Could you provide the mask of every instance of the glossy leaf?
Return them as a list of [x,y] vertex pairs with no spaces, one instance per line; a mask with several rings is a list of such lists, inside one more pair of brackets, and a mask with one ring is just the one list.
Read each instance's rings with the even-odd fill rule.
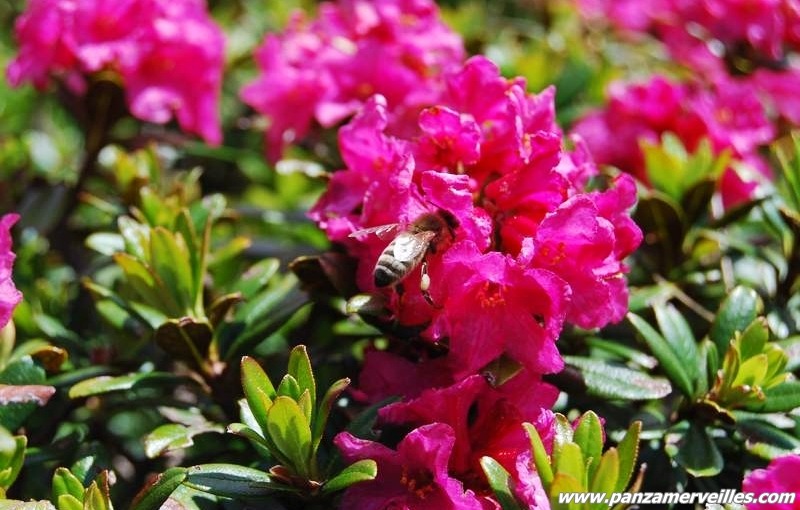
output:
[[277,447],[291,462],[290,468],[295,469],[300,476],[311,477],[310,465],[311,453],[311,431],[297,403],[289,397],[278,396],[269,410],[267,416],[267,428],[266,432]]
[[[654,356],[658,359],[662,369],[669,378],[685,396],[690,398],[693,396],[694,390],[692,382],[683,361],[678,357],[673,349],[661,335],[646,321],[633,313],[628,313],[627,318],[636,330],[640,337],[647,345]],[[691,362],[697,363],[696,359]]]
[[85,489],[81,481],[66,468],[60,467],[55,470],[52,482],[52,495],[54,500],[58,501],[61,496],[69,496],[78,501],[82,502]]
[[153,482],[146,486],[139,492],[130,506],[130,510],[157,510],[161,509],[163,504],[168,500],[170,496],[187,478],[187,469],[182,467],[175,467],[167,470],[156,478]]
[[144,438],[145,453],[150,458],[154,458],[168,451],[185,448],[194,444],[193,437],[204,433],[215,432],[221,433],[225,431],[221,426],[209,423],[192,426],[187,426],[175,423],[160,426],[154,430]]
[[694,389],[701,375],[699,363],[699,357],[697,343],[689,325],[679,311],[670,303],[657,304],[653,307],[658,325],[662,335],[682,365]]
[[292,375],[297,382],[301,391],[308,391],[310,398],[311,408],[316,410],[316,384],[309,357],[305,345],[297,345],[290,353],[288,365],[288,374]]
[[277,395],[275,390],[269,378],[259,364],[252,358],[246,356],[241,359],[241,380],[245,396],[247,400],[250,410],[260,427],[265,431],[267,420],[267,412],[272,405],[272,401]]
[[679,445],[679,449],[675,458],[677,462],[685,468],[687,472],[696,477],[703,477],[714,476],[720,473],[724,465],[724,461],[722,456],[713,439],[709,436],[706,430],[697,425],[692,424],[688,429]]
[[591,462],[587,469],[587,475],[588,479],[592,479],[599,463],[603,447],[603,432],[601,423],[599,417],[592,411],[588,411],[581,416],[574,433],[574,440],[582,452],[586,462]]
[[84,380],[70,388],[69,393],[69,397],[74,399],[113,392],[130,390],[139,387],[163,386],[164,385],[173,386],[186,381],[186,379],[170,373],[156,372],[147,372],[145,373],[134,373],[122,376],[113,377],[111,376],[101,376]]
[[522,508],[513,495],[512,482],[509,474],[494,458],[483,456],[480,460],[481,467],[498,502],[503,510],[522,510]]
[[765,400],[758,404],[747,405],[747,409],[753,411],[765,413],[782,412],[788,412],[800,407],[800,381],[786,381],[774,387],[764,390]]
[[267,473],[259,470],[233,464],[206,464],[189,467],[186,471],[186,479],[185,483],[194,488],[220,496],[233,498],[262,497],[270,494],[277,490],[286,490],[285,486],[275,483]]
[[642,372],[632,370],[621,366],[611,365],[599,360],[574,356],[564,356],[565,362],[578,368],[587,387],[587,393],[594,396],[609,399],[641,400],[662,398],[670,393],[672,388],[666,378],[652,377]]
[[642,421],[634,421],[628,428],[625,435],[618,445],[617,449],[619,460],[619,473],[618,482],[615,488],[615,492],[622,492],[626,490],[634,471],[637,461],[639,450],[639,439],[642,428]]
[[763,304],[757,293],[749,288],[741,286],[734,288],[722,304],[712,324],[709,336],[716,346],[720,356],[727,352],[729,343],[734,337],[736,331],[743,332],[760,313],[763,309]]
[[549,489],[554,477],[549,457],[546,452],[544,445],[538,432],[534,425],[530,423],[524,423],[523,426],[530,440],[531,444],[532,459],[537,472],[542,482],[545,492]]
[[321,490],[322,494],[329,494],[343,490],[357,483],[374,479],[377,474],[377,466],[376,462],[370,459],[365,459],[356,462],[348,466],[339,473],[324,484]]
[[555,476],[549,492],[551,508],[555,510],[581,510],[581,505],[575,502],[567,503],[560,503],[558,499],[558,495],[564,493],[578,493],[585,492],[585,488],[581,485],[579,481],[563,473]]
[[603,454],[601,458],[595,475],[592,479],[589,488],[591,492],[608,493],[614,492],[620,481],[620,465],[619,454],[616,448],[611,448]]

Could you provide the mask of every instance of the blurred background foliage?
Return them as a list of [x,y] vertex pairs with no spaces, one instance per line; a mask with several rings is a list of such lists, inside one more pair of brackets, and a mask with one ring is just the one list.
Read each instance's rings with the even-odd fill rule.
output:
[[[16,330],[4,332],[0,382],[51,386],[57,389],[45,410],[30,402],[1,410],[0,422],[7,430],[28,432],[25,465],[8,494],[22,499],[50,493],[50,479],[37,473],[56,470],[65,485],[74,477],[86,494],[108,484],[106,468],[115,472],[114,500],[130,501],[151,475],[174,467],[226,462],[268,470],[274,453],[224,430],[240,420],[240,356],[256,356],[275,382],[284,374],[292,345],[307,344],[318,388],[327,388],[343,377],[355,378],[363,349],[381,333],[345,310],[339,283],[346,280],[347,264],[330,253],[321,265],[295,264],[296,272],[322,271],[332,287],[304,288],[288,267],[297,257],[323,253],[331,247],[304,214],[326,185],[320,175],[338,168],[335,137],[327,132],[286,154],[296,163],[273,169],[263,157],[262,120],[238,99],[238,89],[257,74],[251,54],[267,32],[281,30],[293,9],[315,10],[312,1],[210,1],[213,16],[225,30],[228,43],[222,104],[224,143],[213,149],[166,127],[144,126],[126,117],[112,124],[99,142],[85,135],[94,127],[79,120],[55,90],[41,94],[28,86],[13,90],[0,81],[0,211],[17,211],[15,281],[26,297],[14,316]],[[743,472],[779,454],[800,449],[800,393],[794,375],[800,366],[800,149],[788,135],[779,140],[770,156],[777,176],[773,193],[724,214],[713,201],[714,164],[706,165],[686,187],[642,190],[636,218],[645,232],[645,245],[630,260],[631,314],[626,322],[598,331],[568,330],[558,342],[569,367],[551,380],[564,391],[556,409],[572,420],[590,409],[603,418],[611,442],[619,441],[633,420],[642,420],[640,459],[648,464],[642,490],[709,490],[740,487]],[[657,44],[626,41],[581,20],[568,0],[439,1],[445,20],[464,37],[469,53],[486,53],[508,76],[523,75],[534,92],[555,83],[558,119],[566,130],[579,115],[601,103],[611,80],[647,77],[655,72],[686,73],[669,62]],[[10,28],[25,2],[0,1],[0,58],[6,65],[15,51]],[[175,498],[202,508],[225,492],[204,495],[175,470],[159,484],[178,480]],[[331,412],[329,430],[340,430],[362,410],[344,401]],[[654,183],[669,183],[671,168],[649,168]],[[144,277],[150,269],[171,279],[166,289]],[[322,463],[335,455],[328,440],[318,452]],[[685,154],[674,165],[697,165]],[[193,480],[218,473],[206,467]],[[177,252],[187,264],[173,264]]]

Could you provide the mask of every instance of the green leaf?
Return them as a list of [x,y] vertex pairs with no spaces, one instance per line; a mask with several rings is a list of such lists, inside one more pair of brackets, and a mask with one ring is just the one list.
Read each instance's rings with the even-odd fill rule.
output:
[[558,464],[558,456],[563,446],[572,442],[574,432],[568,419],[563,415],[557,412],[555,415],[553,447],[552,452],[552,465],[555,466]]
[[[685,396],[689,398],[693,397],[694,389],[692,383],[682,360],[678,358],[671,346],[667,342],[649,323],[640,317],[630,312],[627,316],[629,321],[636,330],[641,338],[648,346],[653,355],[658,359],[663,371]],[[692,363],[697,363],[696,358]]]
[[281,328],[292,315],[308,302],[308,296],[298,288],[296,279],[292,277],[286,277],[279,284],[266,290],[238,309],[236,317],[244,320],[244,331],[236,335],[229,346],[223,349],[225,360],[233,359],[251,350],[270,335]]
[[745,409],[763,413],[788,412],[800,407],[800,381],[786,381],[774,387],[764,390],[765,399],[762,403],[748,405]]
[[653,307],[658,325],[664,338],[682,365],[693,387],[696,388],[697,383],[701,376],[697,343],[689,325],[677,309],[671,304],[657,304]]
[[217,432],[221,433],[225,431],[221,426],[209,423],[190,426],[174,423],[159,426],[144,438],[145,454],[150,458],[155,458],[168,451],[185,448],[194,444],[193,437],[200,434],[212,432]]
[[565,493],[580,493],[585,492],[585,488],[581,486],[580,482],[572,477],[562,473],[555,476],[549,492],[550,505],[553,510],[581,510],[581,504],[573,502],[569,503],[560,503],[558,499],[560,494]]
[[143,488],[136,496],[130,507],[130,510],[160,510],[171,494],[187,479],[187,469],[182,467],[175,467],[167,470],[161,474],[152,482]]
[[555,469],[556,475],[564,473],[569,475],[580,482],[585,486],[586,476],[586,462],[579,446],[575,443],[564,443],[560,449],[558,455],[555,459]]
[[266,431],[267,417],[267,412],[272,405],[272,401],[276,398],[277,394],[269,378],[259,364],[252,358],[246,356],[241,359],[241,380],[245,396],[251,412],[262,430]]
[[696,477],[706,477],[718,475],[724,466],[724,460],[715,443],[704,428],[695,424],[691,424],[680,444],[675,460],[686,469],[688,473]]
[[603,443],[603,430],[598,416],[592,411],[588,411],[582,415],[575,430],[574,437],[575,442],[583,453],[583,457],[588,461],[592,459],[587,471],[588,479],[592,479],[599,464],[602,453]]
[[375,461],[371,459],[363,459],[348,466],[339,473],[324,484],[321,490],[321,494],[329,494],[343,490],[357,483],[374,479],[377,474],[377,465]]
[[751,386],[760,385],[764,381],[768,368],[768,360],[766,354],[759,354],[748,359],[741,364],[736,374],[731,386]]
[[554,477],[550,461],[540,436],[534,425],[530,423],[523,423],[523,426],[530,440],[531,444],[532,459],[537,472],[542,482],[545,491],[548,491]]
[[[45,381],[45,371],[40,367],[35,364],[30,356],[25,356],[17,360],[8,364],[0,373],[0,384],[17,385],[42,385]],[[13,403],[0,406],[0,426],[4,427],[9,430],[15,430],[24,424],[28,417],[37,407],[35,403]]]
[[311,403],[311,409],[316,409],[316,386],[313,371],[305,345],[297,345],[290,353],[288,365],[288,374],[294,377],[298,384],[301,392],[305,390],[309,392]]
[[310,465],[312,445],[311,440],[311,433],[309,425],[306,421],[300,408],[296,402],[287,396],[278,396],[269,410],[267,416],[267,433],[278,448],[291,462],[291,466],[285,466],[293,469],[299,475],[310,479],[312,474]]
[[168,291],[170,291],[176,302],[182,311],[182,315],[191,315],[194,304],[194,300],[192,270],[188,252],[183,236],[176,235],[162,227],[156,227],[151,230],[150,245],[150,261],[154,271],[164,283]]
[[[52,496],[54,500],[58,501],[61,496],[69,496],[82,503],[84,494],[84,487],[80,480],[67,469],[63,467],[59,467],[55,471],[52,482]],[[61,507],[60,502],[58,507]]]
[[750,323],[742,333],[739,341],[740,353],[742,360],[746,360],[762,353],[769,339],[769,327],[764,317],[757,317],[754,321]]
[[219,496],[233,498],[262,497],[270,494],[277,490],[287,490],[286,486],[274,482],[267,473],[259,470],[233,464],[205,464],[191,467],[187,469],[185,483],[193,488]]
[[172,357],[187,362],[197,369],[202,370],[206,364],[205,360],[213,337],[213,332],[210,324],[204,319],[196,319],[187,316],[174,319],[170,319],[159,326],[153,335],[157,344]]
[[486,456],[480,458],[480,464],[495,495],[498,502],[503,510],[523,510],[513,494],[512,482],[509,474],[497,461],[490,457]]
[[295,378],[291,374],[286,374],[282,379],[276,391],[278,395],[288,397],[296,401],[300,398],[302,392],[299,384]]
[[165,386],[175,386],[180,383],[189,381],[188,379],[170,373],[160,372],[148,372],[144,373],[134,373],[122,376],[113,377],[111,376],[101,376],[85,380],[78,383],[71,388],[68,393],[69,397],[74,399],[113,392],[130,390],[140,387]]
[[54,498],[57,504],[58,510],[84,510],[84,506],[83,499],[78,499],[71,495],[68,494],[57,497],[59,498]]
[[312,448],[312,455],[315,455],[323,436],[329,415],[336,400],[341,394],[350,384],[350,379],[344,378],[333,383],[326,392],[322,399],[313,421],[312,437],[313,441]]
[[752,289],[741,286],[734,288],[722,304],[712,324],[709,335],[716,346],[721,358],[728,349],[728,345],[733,338],[736,331],[743,332],[756,318],[763,311],[763,304],[757,293]]
[[113,507],[107,492],[102,491],[95,480],[88,488],[84,496],[84,510],[113,510]]
[[620,476],[620,465],[619,454],[616,448],[611,448],[603,454],[600,460],[598,468],[595,475],[592,479],[589,489],[591,492],[604,493],[608,494],[614,492],[619,482]]
[[23,464],[26,452],[27,440],[27,436],[12,436],[5,428],[0,428],[0,487],[7,489],[11,486],[18,476]]
[[629,482],[634,472],[638,456],[639,448],[639,439],[642,428],[642,421],[634,421],[629,427],[625,435],[618,445],[617,449],[619,456],[619,475],[617,484],[615,488],[615,492],[622,492],[626,490]]
[[227,432],[240,436],[249,440],[260,455],[284,465],[288,465],[292,463],[278,448],[273,441],[268,435],[264,435],[247,425],[240,423],[233,423],[227,426]]
[[599,360],[574,356],[564,356],[565,362],[580,369],[581,374],[587,387],[587,394],[607,399],[645,400],[662,398],[670,393],[672,389],[666,378],[652,377],[642,372],[636,371],[623,367],[609,364]]

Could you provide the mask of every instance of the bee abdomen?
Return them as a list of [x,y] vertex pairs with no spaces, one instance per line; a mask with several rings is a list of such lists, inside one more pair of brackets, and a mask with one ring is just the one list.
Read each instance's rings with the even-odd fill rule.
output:
[[399,261],[387,254],[382,254],[379,258],[374,270],[374,283],[376,287],[386,287],[395,284],[404,278],[409,271],[410,267],[408,263]]

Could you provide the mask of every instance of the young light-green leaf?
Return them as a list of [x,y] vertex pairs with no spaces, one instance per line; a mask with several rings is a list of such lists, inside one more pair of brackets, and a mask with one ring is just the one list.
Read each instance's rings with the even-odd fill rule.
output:
[[55,471],[52,482],[52,498],[57,501],[62,496],[70,496],[81,502],[83,501],[84,490],[83,483],[67,469],[63,467],[59,467]]
[[357,483],[374,479],[377,474],[377,465],[375,461],[371,459],[363,459],[348,466],[339,473],[324,484],[321,490],[322,494],[329,494],[343,490]]
[[268,411],[277,395],[276,391],[269,378],[259,364],[252,358],[244,356],[241,361],[241,380],[245,396],[251,412],[253,416],[264,432],[266,430],[267,416]]
[[757,293],[752,289],[741,286],[734,288],[722,304],[711,326],[709,336],[716,346],[720,358],[728,351],[728,344],[734,337],[736,331],[743,332],[750,324],[763,311],[763,303]]
[[292,465],[286,467],[294,470],[299,475],[311,479],[311,458],[312,444],[310,427],[297,403],[289,397],[279,395],[275,400],[267,415],[267,432],[270,438],[281,452],[290,460]]
[[587,462],[591,459],[590,463],[587,470],[587,477],[591,481],[599,464],[602,453],[603,443],[603,432],[599,417],[592,411],[588,411],[581,416],[574,434],[574,441],[580,448]]
[[634,421],[629,427],[625,435],[618,445],[617,448],[620,464],[618,482],[614,492],[622,492],[626,490],[629,482],[634,472],[637,461],[639,449],[639,439],[642,428],[642,421]]
[[312,409],[316,409],[316,386],[315,379],[306,347],[303,345],[298,345],[290,352],[288,367],[288,373],[294,377],[298,384],[301,391],[308,390]]
[[480,463],[482,468],[502,510],[522,510],[522,506],[518,502],[513,494],[512,483],[510,475],[497,461],[490,457],[485,456],[480,459]]
[[540,436],[534,425],[530,423],[524,423],[523,426],[531,442],[531,449],[533,461],[537,472],[542,482],[545,491],[548,491],[554,477],[550,461]]

